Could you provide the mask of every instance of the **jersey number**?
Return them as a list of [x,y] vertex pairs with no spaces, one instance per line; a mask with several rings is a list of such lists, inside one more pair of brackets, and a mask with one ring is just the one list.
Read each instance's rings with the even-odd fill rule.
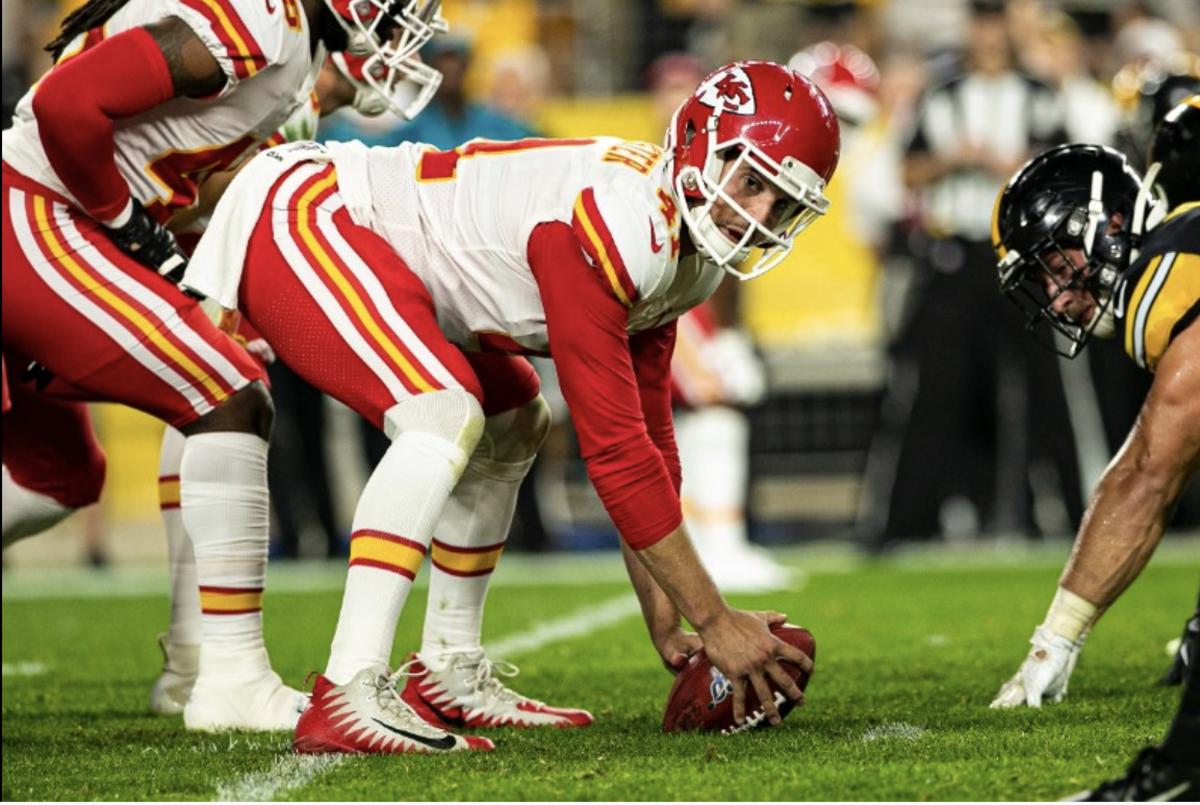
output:
[[227,169],[257,141],[247,136],[225,146],[216,146],[187,151],[168,150],[147,164],[146,169],[149,175],[168,192],[146,203],[147,210],[155,217],[164,218],[176,209],[190,206],[197,200],[199,187],[210,174]]

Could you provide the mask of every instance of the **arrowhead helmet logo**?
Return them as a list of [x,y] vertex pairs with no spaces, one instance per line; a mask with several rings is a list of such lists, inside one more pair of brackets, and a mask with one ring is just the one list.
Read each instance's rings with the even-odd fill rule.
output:
[[756,103],[753,87],[748,76],[741,67],[734,66],[707,79],[697,90],[698,101],[727,113],[742,115],[753,115],[756,111]]

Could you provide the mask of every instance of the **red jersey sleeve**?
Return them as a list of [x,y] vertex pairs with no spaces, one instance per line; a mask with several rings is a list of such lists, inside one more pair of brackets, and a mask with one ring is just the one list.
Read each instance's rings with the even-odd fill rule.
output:
[[681,507],[668,465],[648,430],[640,390],[642,382],[655,389],[661,384],[659,358],[642,358],[640,354],[656,355],[664,346],[651,343],[664,336],[649,337],[635,359],[627,333],[627,311],[621,301],[605,286],[589,264],[571,227],[561,222],[540,224],[531,234],[527,254],[542,299],[551,351],[591,480],[609,514],[625,541],[636,551],[652,545],[676,529],[682,521]]
[[89,215],[101,221],[111,220],[122,212],[130,198],[129,188],[116,165],[113,121],[142,113],[175,97],[173,84],[166,59],[151,35],[144,28],[135,28],[119,34],[54,67],[36,88],[32,103],[40,137],[48,159],[57,176]]
[[677,335],[676,320],[668,324],[630,336],[629,343],[641,399],[641,406],[649,436],[664,460],[674,488],[678,495],[681,485],[681,466],[675,436],[672,407],[671,362]]

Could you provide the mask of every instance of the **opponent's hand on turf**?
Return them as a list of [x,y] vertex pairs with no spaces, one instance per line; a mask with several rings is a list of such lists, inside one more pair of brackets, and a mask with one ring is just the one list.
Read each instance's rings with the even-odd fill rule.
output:
[[675,675],[685,667],[690,656],[703,646],[701,639],[694,633],[685,631],[676,624],[672,629],[666,631],[661,634],[652,635],[652,639],[666,669]]
[[769,632],[767,616],[778,616],[780,613],[755,613],[730,608],[699,632],[709,659],[723,673],[733,686],[733,709],[735,721],[740,724],[745,720],[745,697],[747,684],[752,685],[769,722],[774,725],[782,721],[767,682],[769,676],[790,699],[802,703],[803,694],[797,685],[780,666],[778,660],[784,659],[797,665],[808,673],[812,668],[812,660],[797,648],[777,638]]
[[1007,709],[1021,706],[1040,707],[1044,699],[1056,703],[1066,696],[1068,681],[1083,641],[1071,641],[1039,625],[1030,641],[1032,648],[1015,675],[1004,684],[990,706],[994,709]]
[[108,234],[116,246],[133,259],[176,284],[181,280],[188,265],[187,257],[177,243],[173,234],[156,222],[136,199],[132,199],[130,218],[119,226],[107,225]]

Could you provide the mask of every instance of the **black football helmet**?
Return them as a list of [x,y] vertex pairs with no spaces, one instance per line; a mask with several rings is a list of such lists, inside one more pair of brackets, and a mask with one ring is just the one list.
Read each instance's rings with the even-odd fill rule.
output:
[[[992,241],[997,254],[1000,285],[1004,293],[1027,317],[1027,327],[1041,343],[1068,357],[1075,357],[1093,334],[1111,335],[1114,327],[1111,305],[1136,248],[1147,207],[1154,203],[1122,153],[1104,146],[1072,144],[1055,147],[1028,161],[1001,190],[993,210]],[[1078,322],[1053,309],[1053,299],[1065,290],[1089,290],[1097,305],[1088,322]],[[1068,250],[1081,250],[1084,260],[1081,266],[1071,259]],[[1056,252],[1061,259],[1057,273],[1049,264]],[[1066,347],[1055,333],[1066,339]]]
[[1124,123],[1118,135],[1118,147],[1128,155],[1135,170],[1145,171],[1148,163],[1143,163],[1151,144],[1156,128],[1168,112],[1188,97],[1200,92],[1200,56],[1193,54],[1175,54],[1172,56],[1141,65],[1130,65],[1119,71],[1112,81],[1114,98],[1123,113]]
[[1169,111],[1158,126],[1150,149],[1149,158],[1152,173],[1148,171],[1147,179],[1152,180],[1161,191],[1171,208],[1187,202],[1200,201],[1200,94],[1194,94],[1177,105]]

